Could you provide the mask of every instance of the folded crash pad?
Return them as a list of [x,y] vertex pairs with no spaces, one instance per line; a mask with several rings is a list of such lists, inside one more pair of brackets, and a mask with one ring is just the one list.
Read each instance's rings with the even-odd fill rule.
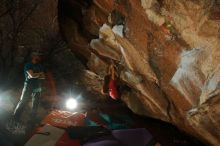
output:
[[113,135],[114,139],[109,140],[109,137],[106,137],[106,139],[102,139],[97,141],[98,140],[94,141],[95,140],[86,143],[82,146],[146,146],[151,142],[153,137],[152,136],[146,129],[142,128],[137,128],[139,129],[132,129],[114,130],[112,132],[112,137]]
[[64,129],[58,128],[50,125],[46,125],[42,127],[40,131],[36,132],[29,140],[25,145],[26,146],[81,146],[80,141],[78,140],[74,140],[70,139],[68,135]]
[[153,138],[149,131],[148,131],[144,128],[139,128],[135,129],[131,129],[117,130],[113,130],[112,133],[113,136],[120,141],[123,146],[146,146],[150,141],[151,143],[152,138]]
[[72,113],[67,111],[55,110],[53,111],[49,114],[49,115],[45,117],[43,121],[40,123],[45,124],[47,124],[63,128],[66,128],[72,126],[81,126],[85,124],[85,115],[81,113],[76,113],[78,112]]

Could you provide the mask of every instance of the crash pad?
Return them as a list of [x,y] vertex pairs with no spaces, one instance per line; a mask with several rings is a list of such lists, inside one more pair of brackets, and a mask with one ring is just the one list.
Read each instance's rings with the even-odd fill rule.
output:
[[120,144],[121,143],[115,140],[102,140],[104,141],[99,141],[85,144],[82,146],[123,146]]
[[55,145],[60,137],[65,133],[65,130],[51,126],[52,125],[44,125],[46,126],[42,127],[40,132],[34,134],[31,138],[25,145],[26,146],[55,146]]
[[25,145],[26,146],[81,146],[80,141],[78,140],[74,140],[70,139],[67,133],[64,129],[58,128],[51,125],[45,125],[33,135],[28,141]]
[[47,115],[41,123],[42,124],[49,124],[57,127],[66,128],[72,126],[81,126],[85,124],[85,115],[81,113],[76,113],[78,112],[72,113],[67,111],[55,110],[53,111],[48,115]]
[[57,142],[55,146],[81,146],[80,141],[81,140],[75,140],[77,139],[74,140],[70,139],[70,138],[67,132],[65,132],[62,136],[61,138],[60,136],[60,138]]
[[112,133],[113,139],[109,139],[109,137],[106,137],[106,139],[95,140],[88,142],[82,146],[146,146],[151,142],[153,138],[151,134],[146,129],[142,128],[138,128],[136,129],[129,129],[117,130],[113,130]]
[[112,131],[112,135],[121,142],[122,145],[127,146],[146,146],[150,141],[151,143],[152,138],[153,138],[149,131],[144,128],[139,128],[135,129],[128,129],[118,130],[114,130]]

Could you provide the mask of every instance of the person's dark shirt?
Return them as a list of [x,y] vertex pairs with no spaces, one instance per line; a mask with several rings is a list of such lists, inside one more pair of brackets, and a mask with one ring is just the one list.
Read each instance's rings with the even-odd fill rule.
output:
[[27,83],[31,85],[36,88],[39,88],[41,85],[41,81],[43,80],[36,78],[29,78],[28,75],[27,71],[30,70],[32,70],[34,74],[35,73],[45,72],[45,70],[42,64],[39,63],[35,64],[31,63],[27,63],[26,65],[25,63],[24,69],[25,79],[25,83]]

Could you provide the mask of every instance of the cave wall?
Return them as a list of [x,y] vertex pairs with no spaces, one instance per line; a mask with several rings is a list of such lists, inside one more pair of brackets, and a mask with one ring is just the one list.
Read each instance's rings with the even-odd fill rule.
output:
[[30,59],[30,53],[34,50],[40,50],[47,55],[51,55],[56,48],[61,40],[59,36],[58,17],[57,12],[58,0],[1,0],[0,3],[0,82],[2,86],[1,88],[9,88],[13,86],[21,85],[22,81],[23,73],[23,64]]
[[100,77],[102,79],[105,75],[111,59],[115,61],[117,66],[121,81],[128,86],[131,90],[125,90],[121,98],[128,106],[132,111],[138,114],[148,116],[169,122],[177,126],[181,129],[201,139],[205,142],[214,145],[218,145],[220,137],[219,113],[219,81],[220,77],[219,70],[219,54],[220,8],[220,0],[204,0],[200,1],[190,0],[179,1],[161,0],[92,0],[83,1],[71,0],[64,1],[59,0],[62,4],[61,10],[62,14],[61,26],[63,34],[71,49],[84,63],[87,69],[94,73],[97,76],[86,81],[88,85],[97,92],[101,91]]
[[[220,137],[219,86],[220,75],[219,64],[220,12],[220,0],[186,0],[182,1],[160,0],[86,0],[82,1],[76,0],[2,0],[0,3],[0,79],[1,85],[5,83],[9,85],[15,84],[21,77],[23,64],[28,60],[31,51],[36,49],[44,51],[55,76],[54,80],[58,82],[58,86],[69,84],[80,85],[86,86],[88,91],[94,91],[99,98],[105,98],[99,94],[102,87],[103,78],[107,73],[107,69],[111,60],[115,60],[120,76],[120,81],[130,89],[124,90],[121,98],[134,113],[163,120],[171,123],[183,130],[199,138],[208,144],[218,146]],[[62,35],[68,46],[63,41],[59,32],[59,26]],[[61,90],[69,87],[59,87]]]

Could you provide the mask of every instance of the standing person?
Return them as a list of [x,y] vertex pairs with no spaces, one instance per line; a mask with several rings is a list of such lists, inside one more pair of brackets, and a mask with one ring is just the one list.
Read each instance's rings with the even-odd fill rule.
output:
[[36,51],[31,54],[31,62],[25,64],[24,68],[24,72],[25,78],[23,90],[21,95],[20,100],[17,105],[14,111],[13,117],[15,121],[19,121],[22,113],[29,100],[31,97],[32,95],[32,102],[31,117],[34,117],[37,112],[38,107],[39,103],[39,100],[41,96],[42,88],[42,83],[45,78],[45,72],[44,68],[41,63],[43,54],[38,51]]

